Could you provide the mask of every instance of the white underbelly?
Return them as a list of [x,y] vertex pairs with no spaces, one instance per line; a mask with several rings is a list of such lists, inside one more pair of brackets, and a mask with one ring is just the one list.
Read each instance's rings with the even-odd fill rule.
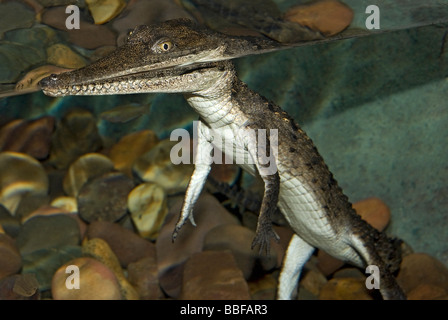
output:
[[332,225],[330,220],[326,211],[322,208],[324,204],[319,201],[309,186],[305,183],[301,182],[298,178],[290,176],[286,173],[282,173],[281,177],[280,194],[278,206],[291,227],[297,235],[312,246],[321,249],[338,258],[356,263],[359,259],[357,254],[350,245],[351,241],[348,235]]

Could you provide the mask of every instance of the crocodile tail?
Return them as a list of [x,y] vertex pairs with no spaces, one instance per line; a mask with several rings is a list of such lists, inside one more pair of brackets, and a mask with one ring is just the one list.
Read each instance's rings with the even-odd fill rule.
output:
[[390,238],[383,233],[378,232],[378,236],[375,243],[376,250],[381,258],[384,262],[387,268],[391,273],[395,273],[400,267],[402,259],[402,246],[403,240],[396,238]]

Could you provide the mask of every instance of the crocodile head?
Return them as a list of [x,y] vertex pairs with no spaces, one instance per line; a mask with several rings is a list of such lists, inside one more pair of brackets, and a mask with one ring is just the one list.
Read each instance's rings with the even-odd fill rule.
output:
[[192,92],[201,88],[201,82],[206,80],[207,72],[215,69],[217,61],[227,60],[245,55],[273,50],[281,45],[270,39],[251,37],[233,37],[218,33],[196,24],[188,19],[175,19],[153,26],[138,26],[129,34],[126,44],[120,47],[112,53],[88,66],[77,70],[57,75],[52,75],[43,79],[39,83],[44,93],[51,96],[78,95],[96,95],[156,92]]

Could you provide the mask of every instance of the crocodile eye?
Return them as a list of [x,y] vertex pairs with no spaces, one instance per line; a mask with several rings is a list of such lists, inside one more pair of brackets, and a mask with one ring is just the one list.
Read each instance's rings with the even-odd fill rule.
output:
[[173,45],[171,41],[164,41],[158,44],[157,45],[162,52],[166,52],[172,49]]

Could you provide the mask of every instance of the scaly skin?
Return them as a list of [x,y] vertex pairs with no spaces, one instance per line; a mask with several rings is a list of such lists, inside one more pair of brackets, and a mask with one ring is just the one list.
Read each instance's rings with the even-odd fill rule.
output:
[[[303,266],[315,248],[320,248],[332,255],[360,267],[375,265],[380,269],[380,291],[385,299],[403,299],[404,295],[391,273],[398,268],[400,260],[399,241],[392,240],[374,229],[359,217],[333,177],[313,143],[294,121],[280,108],[251,90],[239,80],[232,64],[227,59],[252,53],[256,50],[268,51],[276,47],[275,43],[265,39],[228,37],[199,27],[186,20],[174,20],[152,27],[142,26],[136,28],[125,45],[109,56],[81,69],[43,79],[40,84],[45,94],[53,96],[123,94],[152,92],[183,93],[188,102],[202,116],[198,128],[198,142],[195,169],[188,187],[180,218],[173,234],[173,240],[188,218],[194,225],[192,211],[210,170],[211,158],[210,152],[216,143],[212,139],[219,135],[232,143],[232,156],[236,159],[238,154],[250,157],[254,162],[240,165],[253,174],[259,174],[265,185],[265,192],[261,206],[256,235],[253,246],[259,245],[261,250],[268,250],[271,238],[278,239],[271,225],[271,216],[277,205],[295,233],[288,248],[279,281],[278,296],[281,300],[293,298],[293,293]],[[268,132],[265,149],[257,148],[262,141],[250,133],[261,130]],[[270,163],[262,162],[269,153]],[[273,140],[272,132],[277,133],[277,141]]]

